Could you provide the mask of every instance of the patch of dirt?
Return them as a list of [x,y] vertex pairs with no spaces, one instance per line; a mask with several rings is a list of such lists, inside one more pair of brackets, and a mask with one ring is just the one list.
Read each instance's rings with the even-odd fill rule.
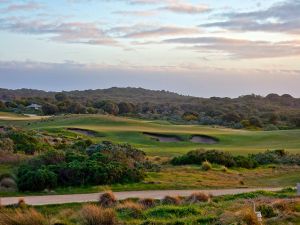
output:
[[190,139],[191,142],[195,143],[210,144],[215,144],[219,142],[220,141],[216,138],[210,136],[204,135],[193,135]]
[[148,136],[151,137],[157,141],[165,143],[180,142],[183,140],[179,138],[179,137],[171,135],[160,134],[145,132],[143,132],[143,134]]

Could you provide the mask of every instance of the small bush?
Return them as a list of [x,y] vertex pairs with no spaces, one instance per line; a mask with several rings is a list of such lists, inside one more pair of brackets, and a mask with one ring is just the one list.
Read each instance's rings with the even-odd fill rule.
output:
[[204,161],[201,166],[201,168],[205,171],[207,171],[212,169],[212,166],[210,162],[206,161]]
[[194,193],[187,198],[187,201],[190,203],[207,202],[210,200],[210,196],[207,194],[200,192],[196,192],[198,193]]
[[84,225],[116,225],[117,223],[117,217],[115,211],[112,209],[106,209],[99,207],[95,205],[85,205],[81,210],[81,216],[83,224]]
[[147,198],[139,200],[139,204],[140,204],[145,208],[150,208],[155,206],[155,204],[156,204],[154,199],[150,198]]
[[47,219],[41,214],[33,209],[28,209],[24,210],[1,210],[0,213],[0,224],[3,225],[45,225],[49,224]]
[[172,205],[179,205],[181,204],[181,200],[179,196],[165,196],[163,200],[162,198],[162,202],[163,204]]
[[114,194],[110,191],[109,191],[107,192],[106,192],[100,195],[99,202],[99,204],[103,207],[112,207],[116,204],[117,200]]
[[263,217],[270,218],[277,216],[277,214],[274,210],[272,206],[266,205],[261,205],[257,208],[259,209],[257,210],[261,212]]

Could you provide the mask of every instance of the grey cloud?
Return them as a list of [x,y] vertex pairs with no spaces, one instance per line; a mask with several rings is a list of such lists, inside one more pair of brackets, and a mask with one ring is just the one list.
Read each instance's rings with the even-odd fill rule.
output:
[[68,43],[77,43],[99,45],[118,45],[117,41],[110,37],[95,23],[73,22],[52,22],[33,20],[24,20],[11,18],[7,18],[3,19],[0,19],[0,29],[9,31],[13,32],[31,34],[46,34],[50,35],[50,39],[56,41]]
[[177,38],[164,40],[163,43],[183,44],[181,48],[188,49],[201,52],[217,52],[227,54],[232,58],[272,58],[279,57],[300,56],[300,41],[279,42],[271,43],[273,42],[259,41],[251,41],[247,40],[233,39],[213,37],[199,37],[197,38]]
[[136,29],[131,29],[135,27],[129,27],[127,31],[125,27],[119,27],[119,31],[123,30],[122,37],[127,38],[141,38],[156,37],[169,36],[173,36],[187,34],[192,34],[199,33],[199,29],[195,28],[191,28],[172,26],[152,27],[148,28],[144,26],[140,27],[136,27]]
[[216,22],[212,23],[202,24],[199,26],[208,27],[218,27],[230,30],[245,31],[260,31],[277,32],[281,32],[295,34],[300,34],[300,0],[288,0],[274,5],[266,10],[262,10],[249,12],[237,12],[227,13],[222,15],[225,19],[225,21]]
[[[31,2],[20,3],[16,3],[10,4],[6,7],[1,9],[1,11],[5,13],[17,11],[29,11],[38,9],[42,8],[42,5],[36,2],[31,1]],[[2,1],[5,3],[8,1]]]
[[[183,0],[123,0],[123,1],[133,5],[162,5],[159,7],[151,10],[149,10],[153,12],[158,11],[166,11],[174,13],[185,14],[200,14],[211,11],[211,10],[207,5],[201,4],[193,4]],[[132,11],[127,11],[128,14]],[[137,15],[138,15],[136,11],[135,13]],[[122,0],[118,0],[121,1],[122,1]]]

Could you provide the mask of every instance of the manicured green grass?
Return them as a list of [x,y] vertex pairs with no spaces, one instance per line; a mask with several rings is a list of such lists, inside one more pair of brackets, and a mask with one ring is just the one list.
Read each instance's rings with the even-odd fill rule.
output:
[[[70,116],[65,116],[53,117],[46,119],[35,121],[10,121],[9,124],[13,124],[31,129],[46,130],[55,134],[75,137],[84,135],[73,132],[65,131],[67,127],[79,128],[91,130],[98,132],[103,137],[89,137],[96,141],[108,140],[120,143],[129,143],[143,150],[149,155],[168,156],[172,156],[185,153],[196,148],[217,149],[231,152],[235,154],[242,154],[255,153],[260,151],[264,151],[268,149],[284,149],[294,153],[300,153],[300,130],[263,131],[256,131],[238,130],[218,127],[191,125],[176,125],[163,121],[149,121],[119,117],[100,115],[74,115]],[[151,132],[161,134],[166,134],[175,135],[185,140],[177,143],[161,143],[148,136],[143,134],[143,132]],[[189,141],[190,136],[196,134],[212,136],[221,140],[216,144],[205,144],[193,143]],[[0,125],[4,123],[8,123],[8,121],[0,121]]]
[[49,118],[46,116],[30,116],[16,113],[10,112],[6,112],[0,111],[0,124],[9,123],[11,122],[9,121],[26,121],[39,120],[45,118]]

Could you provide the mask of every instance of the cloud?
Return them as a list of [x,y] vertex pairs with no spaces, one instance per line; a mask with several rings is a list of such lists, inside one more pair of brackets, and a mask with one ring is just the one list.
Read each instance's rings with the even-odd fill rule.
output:
[[87,22],[49,22],[38,20],[23,20],[16,18],[7,18],[3,19],[0,19],[0,29],[5,30],[12,32],[40,35],[44,34],[49,35],[51,40],[67,43],[76,43],[96,45],[110,45],[114,46],[119,45],[117,41],[110,37],[99,27],[97,23]]
[[128,11],[124,10],[126,11],[116,11],[112,13],[117,14],[125,16],[133,16],[144,17],[148,17],[153,16],[158,14],[158,11],[154,10],[126,10]]
[[288,56],[300,56],[300,41],[277,42],[255,41],[214,37],[197,37],[195,38],[176,38],[164,40],[163,43],[182,44],[182,48],[196,51],[201,52],[222,53],[232,58],[252,59],[263,58],[290,57]]
[[[159,7],[151,10],[149,10],[153,12],[158,11],[166,11],[174,13],[185,14],[201,14],[207,12],[211,10],[208,5],[202,4],[193,4],[183,0],[124,0],[122,1],[127,2],[132,5],[163,5]],[[132,11],[123,11],[129,13]],[[140,14],[136,13],[134,14],[138,15]]]
[[[29,11],[38,9],[42,8],[42,5],[36,2],[25,2],[27,3],[11,4],[7,6],[8,7],[2,9],[1,11],[4,12],[9,13],[7,12],[22,11]],[[3,1],[4,3],[8,1]]]
[[122,38],[148,38],[157,37],[170,36],[174,36],[199,33],[199,29],[197,27],[195,28],[184,27],[174,26],[151,26],[143,24],[136,24],[138,25],[128,26],[122,26],[113,28],[109,31],[108,32]]
[[278,32],[294,34],[300,34],[300,0],[288,0],[274,5],[267,9],[263,10],[248,12],[237,12],[227,13],[222,15],[225,19],[225,21],[216,22],[212,23],[206,23],[199,26],[206,27],[218,27],[230,30],[239,31],[257,31]]
[[174,0],[175,1],[169,1],[167,5],[164,6],[159,8],[159,10],[163,10],[168,11],[175,13],[188,14],[200,14],[211,11],[210,10],[210,9],[207,5],[201,4],[192,4],[187,2]]

